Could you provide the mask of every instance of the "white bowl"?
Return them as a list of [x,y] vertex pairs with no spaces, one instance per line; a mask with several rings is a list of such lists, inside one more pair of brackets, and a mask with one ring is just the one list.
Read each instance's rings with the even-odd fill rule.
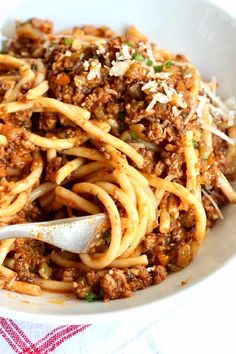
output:
[[[223,96],[236,96],[236,82],[235,78],[236,66],[236,48],[234,40],[236,36],[236,22],[220,9],[205,1],[175,0],[139,0],[134,1],[120,0],[116,2],[108,0],[81,1],[75,0],[41,0],[37,2],[33,0],[12,1],[8,0],[1,9],[0,19],[3,24],[9,27],[15,19],[26,19],[31,17],[48,18],[54,20],[56,30],[83,24],[107,25],[118,31],[131,24],[135,25],[150,37],[153,42],[174,52],[185,53],[195,65],[199,68],[203,78],[208,79],[215,75],[220,83],[220,91]],[[143,310],[158,314],[172,302],[183,297],[183,289],[187,290],[220,268],[236,254],[236,239],[235,235],[236,221],[234,215],[236,210],[234,206],[227,206],[224,210],[225,219],[219,222],[204,242],[199,254],[192,264],[180,272],[171,275],[161,284],[136,293],[134,297],[105,303],[101,302],[87,303],[74,298],[61,295],[45,293],[42,297],[36,298],[0,290],[0,315],[18,319],[49,323],[87,323],[122,318],[129,313],[135,314],[139,310]],[[184,287],[180,286],[182,280],[189,280]]]

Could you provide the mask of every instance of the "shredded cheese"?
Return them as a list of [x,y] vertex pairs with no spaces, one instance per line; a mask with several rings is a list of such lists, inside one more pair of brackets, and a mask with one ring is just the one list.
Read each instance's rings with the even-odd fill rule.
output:
[[170,101],[168,97],[165,95],[159,92],[155,94],[154,94],[152,99],[148,106],[147,106],[146,110],[147,112],[152,110],[156,103],[158,102],[164,104],[168,103]]
[[168,73],[166,72],[161,72],[159,73],[155,73],[155,77],[158,79],[166,79],[171,78],[169,77],[173,74],[169,72]]
[[132,51],[132,48],[131,48],[127,45],[122,44],[120,51],[116,53],[116,60],[121,61],[131,59],[132,57],[130,53],[130,48]]
[[131,61],[130,60],[127,60],[123,61],[112,61],[112,67],[110,68],[109,75],[112,76],[118,77],[119,76],[123,76],[125,74],[129,67],[131,63]]
[[177,99],[176,102],[179,107],[186,109],[187,107],[187,105],[183,97],[183,94],[182,93],[178,93],[177,95]]
[[146,51],[148,56],[150,59],[151,60],[154,62],[155,62],[155,58],[152,48],[151,44],[149,42],[143,45],[146,47]]
[[170,101],[174,98],[173,97],[177,95],[177,94],[176,90],[168,85],[167,82],[163,82],[162,84],[162,88],[163,87],[166,94]]
[[156,81],[152,80],[153,81],[150,81],[143,85],[142,88],[143,91],[147,91],[145,90],[152,92],[156,92],[157,90],[157,88],[158,86]]
[[96,50],[96,54],[101,55],[105,54],[106,53],[106,49],[105,44],[106,44],[106,40],[102,41],[102,40],[98,41],[95,41],[96,46],[97,44],[98,49]]
[[89,69],[89,61],[85,60],[83,64],[83,67],[85,71],[88,71]]
[[96,78],[100,78],[101,76],[101,63],[97,62],[98,61],[94,61],[90,63],[90,70],[87,76],[87,77],[88,80],[92,80]]
[[176,117],[180,115],[181,111],[179,110],[178,109],[176,106],[173,106],[172,109],[173,115]]
[[187,73],[184,75],[184,79],[187,79],[192,78],[193,74],[192,76],[192,73]]
[[230,144],[233,145],[235,145],[235,143],[234,139],[231,138],[224,133],[214,126],[209,126],[211,127],[204,127],[204,129],[209,131],[226,141]]
[[208,199],[216,210],[218,214],[221,219],[224,219],[224,217],[221,211],[216,203],[212,197],[202,188],[202,191],[203,193]]

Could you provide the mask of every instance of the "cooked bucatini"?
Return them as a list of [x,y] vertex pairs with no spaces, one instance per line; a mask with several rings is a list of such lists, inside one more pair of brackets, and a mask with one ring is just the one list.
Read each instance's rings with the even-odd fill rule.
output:
[[203,82],[196,68],[190,64],[184,55],[175,55],[154,45],[134,27],[130,27],[124,35],[118,35],[106,27],[83,26],[53,34],[51,21],[31,19],[22,23],[17,23],[15,37],[8,40],[0,59],[0,225],[60,219],[104,212],[108,215],[108,221],[87,254],[74,254],[51,246],[38,240],[16,239],[0,241],[0,287],[13,291],[38,296],[42,289],[60,292],[72,292],[80,299],[91,301],[129,297],[137,290],[162,282],[170,272],[178,271],[187,266],[197,253],[207,232],[223,214],[220,209],[224,203],[236,203],[236,194],[230,183],[235,177],[236,139],[235,114],[236,106],[233,100],[223,101],[216,95],[217,85],[215,81]]

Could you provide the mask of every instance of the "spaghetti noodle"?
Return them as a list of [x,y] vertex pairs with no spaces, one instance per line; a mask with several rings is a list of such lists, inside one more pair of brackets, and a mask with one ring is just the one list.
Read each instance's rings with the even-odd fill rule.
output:
[[0,55],[0,192],[0,222],[2,226],[9,224],[79,216],[104,212],[108,214],[108,221],[87,254],[75,254],[58,250],[38,240],[20,239],[5,240],[0,243],[0,286],[6,289],[36,296],[41,295],[41,288],[61,292],[74,292],[78,298],[92,301],[101,299],[107,300],[131,296],[135,291],[163,281],[169,272],[179,270],[189,264],[198,251],[207,231],[222,214],[219,208],[228,201],[236,203],[236,194],[229,182],[235,176],[235,108],[230,108],[216,95],[214,83],[203,83],[197,70],[181,55],[174,55],[149,43],[147,38],[132,26],[124,36],[119,36],[106,27],[96,28],[87,26],[53,34],[50,21],[32,19],[17,25],[15,37],[7,42],[5,53]]

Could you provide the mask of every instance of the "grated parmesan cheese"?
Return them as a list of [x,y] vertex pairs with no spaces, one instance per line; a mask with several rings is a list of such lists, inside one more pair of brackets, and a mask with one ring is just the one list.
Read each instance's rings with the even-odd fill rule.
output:
[[175,89],[171,87],[170,88],[166,82],[163,82],[162,84],[162,88],[163,87],[166,94],[170,101],[171,100],[173,99],[173,96],[177,95],[177,93]]
[[154,52],[153,52],[151,44],[148,42],[146,45],[146,50],[147,54],[151,61],[152,60],[154,63],[155,61],[155,59]]
[[84,69],[85,71],[89,71],[87,77],[88,80],[92,80],[96,78],[96,77],[99,78],[101,77],[101,63],[97,60],[89,61],[85,60],[83,64]]
[[133,48],[131,48],[127,45],[122,44],[120,51],[116,53],[116,60],[121,61],[130,59],[133,57],[130,54],[129,50],[131,49]]
[[211,127],[204,127],[204,129],[209,131],[226,141],[230,144],[233,145],[235,145],[235,141],[224,133],[214,126],[209,126]]
[[183,97],[183,94],[182,93],[178,93],[177,95],[177,99],[176,102],[178,106],[184,109],[188,108],[187,107],[187,105]]
[[101,41],[95,41],[96,46],[97,44],[98,49],[96,50],[96,54],[101,55],[105,54],[106,53],[106,49],[105,45],[107,41],[105,39],[104,41],[100,40]]
[[174,98],[176,101],[177,106],[185,109],[187,106],[186,102],[184,101],[183,94],[181,93],[177,93],[175,89],[169,86],[168,86],[167,82],[163,82],[162,85],[166,94],[169,99],[169,101],[172,101]]
[[201,100],[198,104],[196,110],[196,112],[200,122],[202,122],[203,118],[203,110],[205,106],[205,102]]
[[129,67],[131,63],[131,61],[129,60],[124,60],[126,61],[121,61],[115,62],[117,61],[112,61],[112,67],[110,68],[109,75],[112,76],[118,77],[119,76],[123,76],[125,74]]
[[216,210],[218,214],[221,219],[224,219],[224,217],[216,202],[214,200],[203,188],[202,190],[203,194],[207,197],[213,206]]
[[83,64],[83,67],[85,71],[88,71],[89,69],[89,61],[85,60]]
[[180,116],[178,115],[182,112],[179,110],[177,110],[179,109],[175,106],[173,106],[172,109],[173,114],[175,117]]
[[146,90],[152,92],[156,92],[158,87],[157,82],[153,80],[151,81],[150,81],[143,85],[141,89],[144,91]]
[[208,99],[206,96],[198,95],[197,97],[199,101],[205,102],[206,103],[210,103],[209,97]]
[[95,62],[91,62],[90,66],[90,70],[87,76],[88,81],[89,80],[92,80],[96,78],[100,78],[101,76],[101,63],[97,62],[93,61]]
[[187,79],[192,78],[193,74],[192,76],[192,73],[187,73],[184,75],[184,79]]
[[155,73],[155,77],[159,79],[166,79],[171,78],[169,77],[173,74],[169,72],[168,73],[166,72],[161,73],[163,72],[159,73]]
[[66,50],[65,55],[65,56],[70,57],[72,53],[70,52],[72,51]]
[[170,101],[168,97],[165,95],[159,92],[155,94],[154,94],[152,99],[148,106],[147,106],[146,110],[147,112],[153,109],[153,108],[157,102],[164,104],[168,103]]

